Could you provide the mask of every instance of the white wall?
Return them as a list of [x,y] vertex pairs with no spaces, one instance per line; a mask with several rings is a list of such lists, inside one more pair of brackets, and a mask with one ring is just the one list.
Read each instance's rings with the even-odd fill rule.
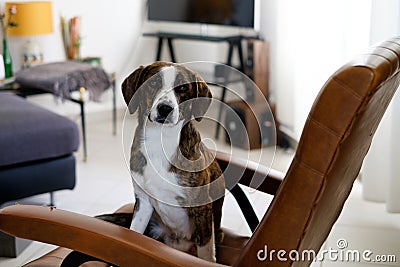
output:
[[[393,100],[384,116],[373,140],[370,151],[365,160],[362,171],[363,191],[363,197],[368,200],[383,202],[387,202],[387,210],[391,212],[400,212],[400,196],[398,192],[400,185],[399,181],[400,169],[398,162],[398,152],[400,148],[399,136],[400,132],[400,96],[397,92]],[[387,0],[385,1],[373,0],[371,31],[371,43],[376,43],[386,39],[400,34],[399,20],[400,14],[400,2],[396,0]]]
[[296,137],[300,136],[305,121],[314,99],[325,82],[334,71],[348,60],[369,45],[369,34],[370,0],[305,0],[301,1],[291,0],[270,0],[262,6],[262,13],[269,18],[264,20],[261,28],[262,32],[271,43],[271,87],[275,92],[279,119],[292,130]]

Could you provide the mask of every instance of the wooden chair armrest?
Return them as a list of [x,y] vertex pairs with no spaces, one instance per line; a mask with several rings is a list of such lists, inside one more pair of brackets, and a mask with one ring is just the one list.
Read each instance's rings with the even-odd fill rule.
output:
[[199,266],[221,266],[221,265],[205,261],[180,251],[174,249],[166,245],[130,230],[98,219],[83,215],[48,207],[25,205],[16,205],[3,208],[0,211],[0,230],[11,235],[27,239],[34,240],[66,247],[92,256],[97,258],[117,265],[121,267],[126,266]]
[[263,192],[273,195],[275,194],[277,190],[285,176],[285,174],[281,172],[265,166],[253,161],[246,159],[240,158],[230,154],[219,151],[215,151],[216,155],[216,158],[224,173],[228,188],[232,179],[236,181],[239,179],[238,175],[241,175],[239,183],[256,189]]

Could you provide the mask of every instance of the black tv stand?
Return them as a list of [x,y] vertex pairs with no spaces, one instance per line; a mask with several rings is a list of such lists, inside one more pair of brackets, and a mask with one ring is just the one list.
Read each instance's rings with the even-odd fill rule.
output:
[[233,67],[232,64],[232,56],[235,49],[236,48],[238,55],[240,65],[236,68],[244,73],[245,65],[243,56],[242,45],[242,41],[244,40],[259,39],[257,40],[263,39],[257,35],[251,36],[239,35],[217,36],[206,35],[196,34],[176,33],[172,32],[164,32],[160,31],[158,32],[148,33],[144,33],[143,36],[154,37],[158,37],[158,44],[156,58],[157,61],[161,60],[162,46],[163,48],[164,41],[167,41],[168,46],[171,59],[172,62],[177,62],[172,41],[176,39],[195,40],[201,41],[216,42],[227,42],[229,46],[226,64]]

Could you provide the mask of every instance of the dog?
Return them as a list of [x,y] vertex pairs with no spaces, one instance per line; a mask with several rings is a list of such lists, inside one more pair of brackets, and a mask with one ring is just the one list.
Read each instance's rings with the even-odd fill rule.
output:
[[210,105],[212,96],[210,89],[200,75],[184,66],[178,64],[158,61],[147,66],[140,66],[123,81],[122,86],[123,97],[131,114],[138,112],[138,125],[135,132],[131,148],[130,169],[133,182],[135,197],[135,204],[134,213],[130,229],[149,236],[179,250],[187,252],[211,262],[216,262],[215,244],[223,240],[223,233],[221,229],[221,219],[225,188],[225,183],[221,169],[212,154],[202,142],[200,134],[195,127],[195,121],[200,121]]

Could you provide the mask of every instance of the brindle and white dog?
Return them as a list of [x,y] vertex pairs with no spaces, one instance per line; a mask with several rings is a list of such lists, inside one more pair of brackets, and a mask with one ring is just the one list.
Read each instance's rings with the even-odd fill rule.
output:
[[[147,66],[141,66],[126,78],[122,85],[122,92],[131,114],[138,110],[138,124],[131,149],[130,167],[136,200],[131,229],[140,233],[144,233],[177,249],[192,253],[203,259],[216,262],[215,243],[221,241],[223,237],[221,229],[221,217],[225,184],[220,167],[206,147],[201,141],[200,133],[196,130],[194,120],[200,121],[210,105],[212,95],[206,83],[198,74],[182,65],[164,62],[156,62]],[[197,98],[203,101],[196,102]]]

